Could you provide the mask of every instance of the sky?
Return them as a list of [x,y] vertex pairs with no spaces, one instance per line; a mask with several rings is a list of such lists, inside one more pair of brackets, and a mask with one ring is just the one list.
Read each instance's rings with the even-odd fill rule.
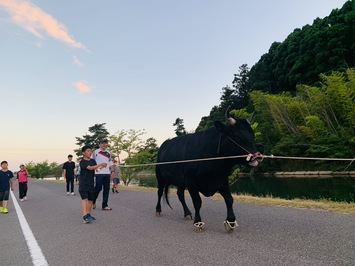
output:
[[333,9],[342,7],[346,0],[299,0],[295,1],[273,0],[266,1],[256,0],[183,0],[179,1],[157,0],[107,0],[103,1],[71,0],[52,1],[42,0],[0,0],[0,112],[1,116],[0,139],[0,160],[8,160],[10,170],[18,170],[20,163],[47,161],[61,163],[67,161],[67,155],[77,149],[75,137],[81,137],[88,132],[88,128],[98,123],[105,123],[110,134],[129,129],[142,130],[146,132],[142,139],[154,137],[159,145],[165,140],[175,136],[173,124],[176,118],[182,118],[186,129],[190,132],[196,129],[202,116],[208,115],[212,107],[219,104],[222,88],[231,85],[234,75],[242,64],[253,66],[268,49],[274,41],[281,42],[295,29],[312,23],[315,18],[328,16]]

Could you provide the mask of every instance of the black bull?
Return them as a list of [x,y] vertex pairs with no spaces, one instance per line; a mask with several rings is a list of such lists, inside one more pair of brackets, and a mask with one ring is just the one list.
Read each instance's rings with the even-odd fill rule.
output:
[[217,191],[221,194],[225,201],[227,208],[227,217],[225,223],[235,223],[235,215],[233,209],[233,198],[229,190],[228,177],[230,175],[232,168],[235,164],[248,163],[252,166],[256,166],[260,163],[257,159],[257,152],[254,140],[254,133],[251,128],[249,122],[245,119],[234,119],[230,119],[230,125],[225,125],[218,121],[214,123],[215,127],[207,130],[174,138],[166,141],[162,144],[159,150],[157,159],[157,163],[208,158],[234,156],[251,154],[251,158],[248,162],[246,156],[241,158],[213,160],[170,164],[160,164],[156,166],[156,175],[158,183],[158,202],[156,208],[157,215],[160,216],[161,212],[161,199],[165,191],[166,202],[170,205],[168,199],[168,189],[171,184],[177,186],[177,195],[183,207],[185,217],[191,217],[191,213],[185,202],[184,195],[185,188],[187,188],[192,199],[195,210],[194,225],[197,227],[204,227],[200,215],[200,210],[202,202],[199,192],[208,197],[214,195]]

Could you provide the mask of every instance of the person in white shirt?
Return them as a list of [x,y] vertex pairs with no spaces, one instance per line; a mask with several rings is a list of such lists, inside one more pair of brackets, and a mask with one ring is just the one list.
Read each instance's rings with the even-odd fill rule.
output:
[[113,179],[114,173],[114,166],[112,161],[112,157],[111,153],[107,149],[108,141],[105,137],[99,141],[99,149],[97,149],[92,153],[91,158],[95,160],[97,164],[106,163],[108,166],[96,169],[95,174],[95,197],[93,201],[93,208],[96,208],[96,200],[103,187],[103,193],[102,210],[106,210],[108,211],[113,209],[108,206],[108,202],[110,186],[110,180]]

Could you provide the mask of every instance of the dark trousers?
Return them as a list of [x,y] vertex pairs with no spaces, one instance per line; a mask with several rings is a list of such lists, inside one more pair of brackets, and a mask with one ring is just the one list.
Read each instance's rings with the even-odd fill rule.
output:
[[[74,177],[66,177],[66,188],[67,192],[74,192]],[[69,191],[69,190],[69,185],[71,189],[71,191]]]
[[19,182],[19,198],[22,199],[27,196],[27,191],[28,189],[27,182]]
[[103,186],[103,195],[102,208],[104,208],[108,206],[108,202],[110,186],[110,176],[109,174],[107,175],[95,175],[96,180],[95,187],[95,198],[93,202],[93,204],[96,204],[96,200]]

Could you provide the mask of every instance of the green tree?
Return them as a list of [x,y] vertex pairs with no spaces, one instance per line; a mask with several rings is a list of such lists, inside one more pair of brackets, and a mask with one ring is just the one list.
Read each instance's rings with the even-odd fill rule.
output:
[[96,124],[88,129],[89,133],[87,133],[81,137],[75,137],[76,139],[76,143],[79,147],[75,151],[77,158],[78,161],[82,156],[81,148],[86,145],[90,147],[94,150],[95,149],[99,148],[99,141],[101,138],[105,138],[109,136],[109,133],[105,127],[106,123],[102,123],[100,124]]
[[[147,163],[145,164],[156,162],[159,147],[155,138],[148,138],[143,146],[139,149],[138,154],[139,154],[141,163]],[[152,172],[154,171],[155,167],[156,166],[148,166],[143,169]]]
[[[300,156],[334,158],[353,158],[355,154],[354,138],[355,132],[355,123],[353,118],[355,115],[355,69],[349,69],[345,72],[334,72],[330,75],[321,75],[320,87],[298,86],[296,95],[294,96],[289,93],[282,93],[274,95],[257,91],[252,92],[250,95],[253,101],[256,114],[255,119],[258,123],[258,128],[261,133],[262,142],[264,146],[264,152],[274,154],[289,156]],[[338,163],[326,163],[321,161],[315,162],[289,161],[287,162],[282,162],[277,166],[278,170],[317,169],[344,169],[344,164]]]
[[58,167],[58,164],[54,162],[50,163],[47,161],[46,161],[39,163],[35,163],[31,162],[27,164],[26,163],[26,167],[32,177],[34,177],[38,179],[42,179],[46,176],[51,174],[55,174],[57,173],[56,171]]
[[234,79],[232,82],[235,91],[234,93],[236,97],[235,101],[237,102],[239,101],[240,102],[239,106],[234,106],[234,107],[239,109],[241,105],[242,106],[245,106],[249,98],[249,95],[248,95],[251,90],[251,88],[249,82],[249,72],[250,72],[249,68],[247,64],[242,64],[239,68],[239,73],[234,75]]
[[[110,142],[110,149],[117,157],[123,152],[127,153],[127,157],[125,160],[125,164],[138,164],[143,163],[141,156],[136,156],[143,147],[144,142],[140,137],[146,133],[144,130],[137,130],[131,129],[129,130],[119,130],[116,134],[109,136]],[[121,178],[125,185],[129,185],[132,180],[136,178],[138,174],[142,169],[138,167],[133,168],[129,167],[122,167],[122,174]]]
[[175,132],[176,136],[180,137],[181,136],[186,135],[187,133],[186,128],[185,130],[183,119],[177,118],[176,117],[175,123],[174,121],[173,126],[176,126]]

